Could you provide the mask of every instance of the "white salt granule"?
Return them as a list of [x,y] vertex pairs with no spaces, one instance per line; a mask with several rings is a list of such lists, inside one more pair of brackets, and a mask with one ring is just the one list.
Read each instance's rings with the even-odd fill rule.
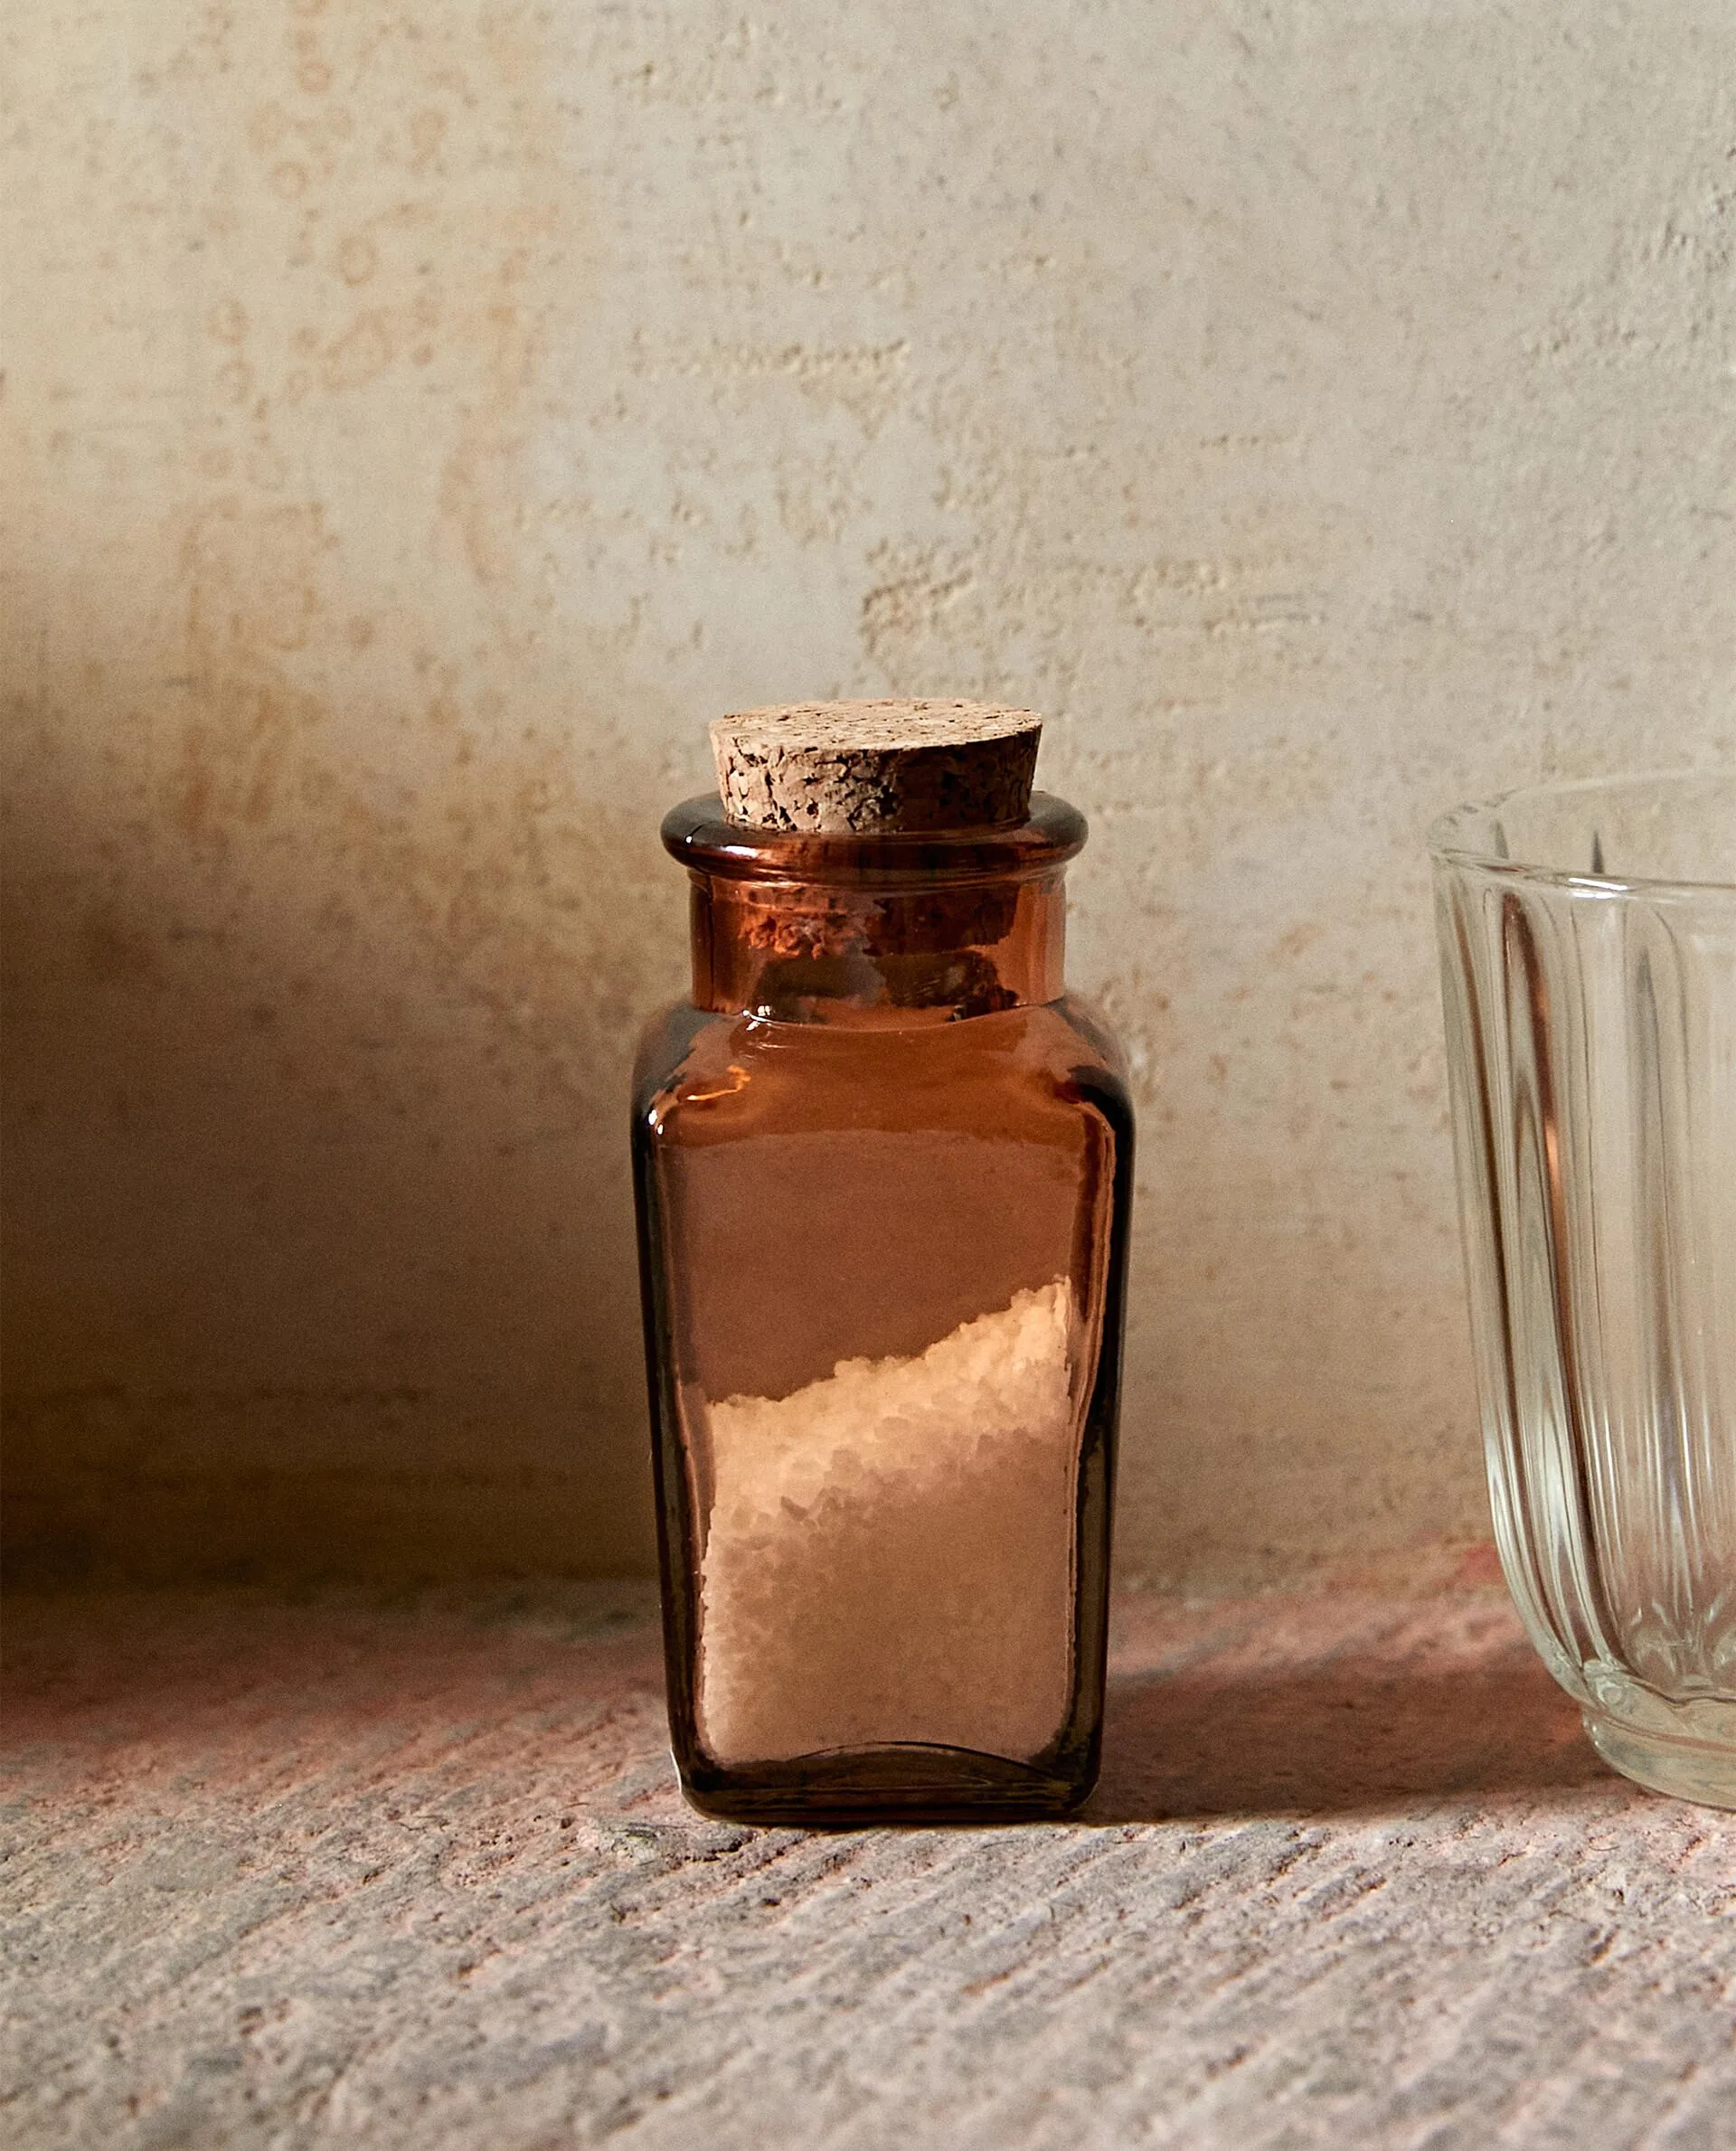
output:
[[1042,1750],[1060,1731],[1071,1683],[1076,1415],[1069,1378],[1073,1309],[1069,1282],[1060,1279],[958,1327],[916,1357],[848,1361],[785,1400],[736,1397],[707,1407],[712,1495],[701,1559],[699,1716],[704,1743],[721,1764],[785,1759],[822,1750],[890,1742],[931,1742],[1024,1759]]

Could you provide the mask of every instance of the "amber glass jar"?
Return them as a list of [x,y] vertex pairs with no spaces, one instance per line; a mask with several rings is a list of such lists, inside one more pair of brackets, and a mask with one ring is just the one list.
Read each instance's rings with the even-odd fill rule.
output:
[[[1027,785],[1016,820],[946,827],[947,800],[905,814],[896,783],[854,827],[769,828],[727,817],[719,797],[689,800],[665,820],[664,843],[692,875],[693,998],[653,1022],[639,1054],[633,1120],[674,1752],[689,1798],[710,1814],[786,1823],[1055,1815],[1086,1797],[1098,1768],[1133,1122],[1115,1043],[1062,987],[1063,871],[1086,837],[1082,816]],[[828,721],[859,732],[889,708],[907,738],[935,705],[829,705]]]

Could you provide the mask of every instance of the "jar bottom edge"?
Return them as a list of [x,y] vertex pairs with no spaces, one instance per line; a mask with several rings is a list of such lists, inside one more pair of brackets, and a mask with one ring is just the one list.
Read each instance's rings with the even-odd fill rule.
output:
[[849,1829],[880,1826],[984,1825],[1061,1819],[1082,1805],[1095,1786],[1098,1761],[1092,1750],[1075,1757],[1072,1769],[1036,1768],[969,1751],[912,1745],[824,1752],[789,1763],[734,1770],[683,1767],[680,1772],[684,1797],[699,1811],[715,1818],[772,1826]]

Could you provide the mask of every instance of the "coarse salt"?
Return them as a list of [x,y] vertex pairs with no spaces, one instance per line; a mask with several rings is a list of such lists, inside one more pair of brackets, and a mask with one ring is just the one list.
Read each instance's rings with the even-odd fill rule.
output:
[[701,1407],[711,1493],[701,1555],[698,1715],[704,1742],[719,1764],[734,1765],[882,1743],[927,1743],[1026,1760],[1059,1733],[1071,1698],[1078,1406],[1071,1374],[1074,1306],[1063,1278],[965,1323],[914,1357],[847,1361],[785,1399],[736,1397]]

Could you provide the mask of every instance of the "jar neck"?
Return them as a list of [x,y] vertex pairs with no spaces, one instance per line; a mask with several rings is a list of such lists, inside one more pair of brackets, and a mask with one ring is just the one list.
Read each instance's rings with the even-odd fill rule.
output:
[[1039,797],[1026,823],[1000,829],[871,837],[775,834],[726,823],[715,798],[689,801],[665,820],[665,844],[691,872],[693,1002],[702,1008],[788,1022],[878,1028],[920,1027],[1053,1000],[1064,991],[1064,867],[1085,840],[1084,819],[1064,803]]

